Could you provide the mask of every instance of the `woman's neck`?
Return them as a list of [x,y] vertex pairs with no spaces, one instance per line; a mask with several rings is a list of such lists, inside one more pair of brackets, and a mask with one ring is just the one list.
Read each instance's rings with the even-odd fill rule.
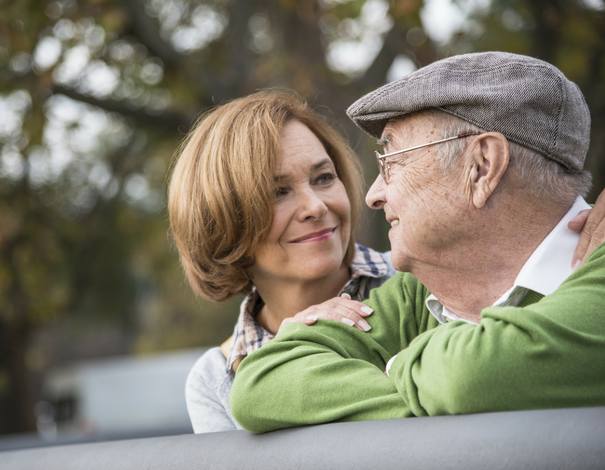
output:
[[338,270],[326,277],[316,279],[309,281],[293,281],[284,279],[274,280],[255,280],[255,286],[265,305],[257,317],[257,321],[268,331],[275,334],[285,318],[291,317],[313,305],[321,303],[338,295],[350,277],[350,269],[343,265]]

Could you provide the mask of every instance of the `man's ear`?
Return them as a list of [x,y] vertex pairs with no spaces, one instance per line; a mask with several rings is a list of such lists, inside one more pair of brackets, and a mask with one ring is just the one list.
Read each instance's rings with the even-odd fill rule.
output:
[[509,149],[507,139],[500,133],[489,132],[479,135],[469,149],[468,161],[470,167],[468,173],[468,187],[469,195],[475,207],[479,209],[485,205],[488,199],[494,192],[509,165]]

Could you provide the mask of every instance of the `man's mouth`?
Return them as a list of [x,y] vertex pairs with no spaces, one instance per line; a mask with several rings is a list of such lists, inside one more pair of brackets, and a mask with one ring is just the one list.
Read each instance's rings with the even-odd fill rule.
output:
[[399,224],[399,219],[394,219],[390,222],[391,226],[392,227],[393,227]]

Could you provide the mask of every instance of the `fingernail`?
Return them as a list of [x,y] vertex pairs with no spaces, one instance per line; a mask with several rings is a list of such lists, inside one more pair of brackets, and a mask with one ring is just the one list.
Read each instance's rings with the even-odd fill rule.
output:
[[318,317],[314,315],[311,315],[306,317],[307,321],[317,321]]
[[362,319],[362,320],[359,321],[358,324],[363,330],[367,332],[368,331],[372,328],[371,327],[366,321]]
[[341,297],[345,297],[349,299],[350,300],[351,300],[351,296],[347,293],[343,293],[342,295],[341,293]]
[[581,267],[582,264],[581,260],[576,260],[572,267],[572,271],[576,271],[577,269]]
[[341,322],[342,322],[350,326],[354,326],[355,324],[355,322],[345,317],[341,317]]
[[369,307],[365,306],[362,306],[360,310],[364,313],[368,314],[368,315],[373,313],[373,309]]

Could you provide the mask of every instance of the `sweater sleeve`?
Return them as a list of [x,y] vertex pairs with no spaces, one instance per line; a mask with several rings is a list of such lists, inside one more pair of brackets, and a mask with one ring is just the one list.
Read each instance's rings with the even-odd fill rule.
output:
[[226,366],[226,361],[220,348],[216,347],[208,350],[196,363],[188,375],[185,391],[187,408],[193,429],[196,434],[202,433],[228,431],[239,429],[229,410],[229,397],[232,381],[231,377],[225,372]]
[[363,333],[340,322],[320,320],[314,325],[288,324],[276,338],[246,358],[238,368],[231,395],[231,409],[234,417],[244,428],[254,432],[263,432],[295,426],[329,422],[397,418],[409,416],[410,411],[397,392],[392,381],[383,373],[386,362],[423,329],[431,326],[414,315],[423,305],[428,292],[410,275],[397,275],[379,288],[372,291],[366,303],[376,311],[368,320],[372,327],[371,332]]
[[389,374],[402,398],[413,414],[418,416],[516,410],[605,405],[605,267],[605,245],[601,245],[591,256],[584,266],[570,276],[554,293],[527,307],[491,307],[483,310],[480,325],[472,325],[462,322],[453,322],[419,335],[394,361]]

